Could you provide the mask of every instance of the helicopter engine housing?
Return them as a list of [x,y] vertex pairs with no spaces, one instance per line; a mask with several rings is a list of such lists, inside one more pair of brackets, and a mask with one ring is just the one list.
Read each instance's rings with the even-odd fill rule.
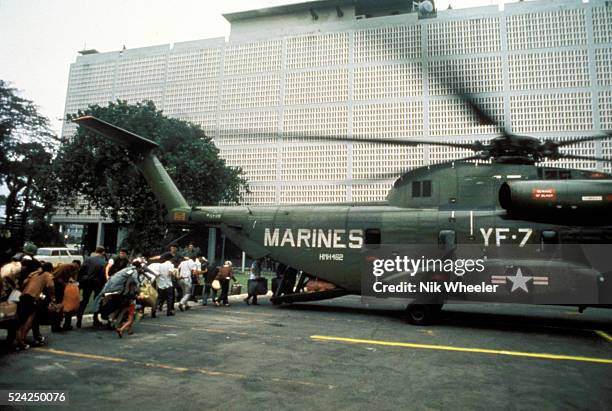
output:
[[499,201],[502,208],[512,213],[539,212],[560,212],[576,214],[598,214],[612,212],[612,182],[608,181],[580,180],[530,180],[528,181],[513,181],[504,183],[499,189]]

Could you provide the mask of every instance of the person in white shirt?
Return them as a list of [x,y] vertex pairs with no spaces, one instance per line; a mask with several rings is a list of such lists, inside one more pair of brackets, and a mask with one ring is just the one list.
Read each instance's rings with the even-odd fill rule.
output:
[[248,306],[250,304],[250,300],[252,297],[252,305],[258,305],[257,298],[257,282],[260,281],[261,277],[262,266],[261,265],[262,261],[259,259],[253,261],[249,270],[248,289],[248,296],[244,300]]
[[149,265],[149,267],[157,276],[156,280],[158,292],[158,299],[157,303],[159,312],[162,310],[165,301],[167,304],[167,316],[174,316],[174,291],[172,281],[172,277],[174,269],[174,266],[170,259],[162,256],[161,259],[162,262],[157,265],[153,264]]
[[191,295],[190,300],[196,302],[197,302],[197,296],[202,294],[201,289],[197,288],[201,283],[200,279],[202,272],[202,264],[201,259],[204,257],[198,256],[194,259],[195,267],[195,271],[192,277],[192,282]]
[[182,262],[180,263],[178,268],[179,274],[179,284],[183,292],[183,295],[179,303],[179,309],[182,311],[190,309],[188,302],[191,296],[192,288],[192,276],[196,270],[196,266],[195,261],[191,258],[186,256]]

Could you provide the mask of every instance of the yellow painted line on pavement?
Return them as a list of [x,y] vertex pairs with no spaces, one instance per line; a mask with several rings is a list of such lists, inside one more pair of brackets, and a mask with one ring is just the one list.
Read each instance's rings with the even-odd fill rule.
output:
[[599,330],[593,330],[596,334],[600,336],[610,342],[612,342],[612,336],[603,331]]
[[211,333],[226,334],[232,334],[244,336],[249,336],[250,334],[245,332],[231,331],[219,329],[210,328],[196,327],[184,327],[172,325],[147,323],[142,323],[138,325],[142,325],[166,328],[177,329],[181,330],[186,329],[197,331],[203,331]]
[[227,311],[220,310],[218,311],[224,314],[241,314],[254,315],[259,317],[263,316],[266,317],[274,317],[277,315],[275,314],[264,313],[256,311],[229,310]]
[[322,387],[335,390],[336,386],[316,383],[300,380],[281,378],[272,378],[256,376],[252,376],[245,374],[221,371],[217,371],[203,368],[194,368],[173,366],[168,364],[144,362],[122,358],[98,355],[78,352],[66,351],[56,349],[36,347],[31,350],[40,352],[83,359],[103,361],[119,363],[125,363],[129,365],[134,365],[149,368],[154,368],[173,371],[181,373],[189,372],[202,374],[215,377],[223,377],[237,379],[256,379],[284,383],[291,385],[297,385],[315,387]]
[[232,334],[244,336],[249,336],[250,334],[245,332],[231,331],[224,330],[220,329],[206,328],[196,327],[192,327],[189,329],[196,331],[203,331],[211,333],[226,334]]
[[59,355],[69,356],[86,359],[97,360],[112,362],[124,363],[129,361],[121,358],[105,356],[83,353],[66,351],[49,348],[34,348],[33,350],[37,351],[46,352]]
[[166,328],[181,330],[204,331],[213,334],[223,334],[243,336],[260,337],[268,337],[277,339],[281,339],[296,340],[300,341],[304,339],[304,337],[298,336],[277,335],[264,333],[254,334],[246,332],[234,331],[227,330],[221,329],[210,328],[196,327],[182,327],[174,325],[161,324],[153,323],[140,323],[139,326],[143,325],[146,326]]
[[462,352],[477,353],[532,358],[571,361],[588,362],[595,363],[612,364],[612,359],[576,356],[540,353],[521,352],[515,351],[486,349],[482,348],[459,347],[451,346],[410,343],[396,342],[376,340],[367,340],[328,336],[322,336],[314,335],[309,338],[318,341],[323,341],[342,342],[356,344],[379,345],[384,346],[410,348]]

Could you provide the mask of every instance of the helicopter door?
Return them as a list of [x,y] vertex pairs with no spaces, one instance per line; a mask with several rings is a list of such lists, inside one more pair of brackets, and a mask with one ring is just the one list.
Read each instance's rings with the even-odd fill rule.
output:
[[364,241],[366,249],[379,249],[381,245],[381,233],[380,229],[376,228],[370,228],[365,230],[365,236]]
[[495,190],[493,179],[489,176],[473,175],[469,175],[464,177],[458,184],[459,188],[457,203],[461,208],[471,207],[495,209],[497,202],[497,194]]
[[376,255],[381,245],[388,241],[390,234],[385,228],[380,208],[374,207],[349,207],[347,216],[346,229],[348,233],[360,232],[363,240],[361,249],[351,248],[347,248],[344,252],[346,257],[338,271],[342,273],[345,288],[355,290],[361,290],[361,273],[364,267],[364,259],[369,255]]

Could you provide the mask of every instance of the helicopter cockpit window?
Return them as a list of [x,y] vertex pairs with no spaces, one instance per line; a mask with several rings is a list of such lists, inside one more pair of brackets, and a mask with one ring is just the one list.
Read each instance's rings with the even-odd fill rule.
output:
[[557,171],[558,170],[545,170],[544,175],[544,179],[549,180],[556,180],[558,176]]
[[547,253],[552,253],[558,250],[559,244],[559,236],[557,232],[553,230],[543,230],[541,234],[541,251]]
[[545,169],[544,172],[544,179],[547,180],[555,180],[559,179],[563,180],[567,179],[571,179],[571,173],[569,170],[549,169]]
[[413,198],[420,197],[421,195],[421,182],[419,181],[413,181],[412,184],[412,196]]
[[379,247],[381,243],[381,233],[379,229],[366,229],[365,232],[365,243],[367,248],[379,248]]
[[431,180],[426,180],[422,181],[412,181],[412,198],[425,197],[432,197],[432,185]]
[[422,196],[425,197],[431,197],[432,193],[432,187],[431,180],[426,180],[422,182]]

